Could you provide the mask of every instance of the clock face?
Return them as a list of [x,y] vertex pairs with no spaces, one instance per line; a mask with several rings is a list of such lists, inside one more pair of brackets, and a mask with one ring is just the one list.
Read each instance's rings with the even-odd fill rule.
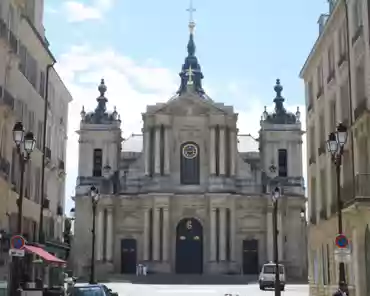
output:
[[192,159],[196,157],[198,153],[198,149],[197,149],[196,145],[192,144],[186,144],[183,148],[182,152],[184,157],[188,159]]

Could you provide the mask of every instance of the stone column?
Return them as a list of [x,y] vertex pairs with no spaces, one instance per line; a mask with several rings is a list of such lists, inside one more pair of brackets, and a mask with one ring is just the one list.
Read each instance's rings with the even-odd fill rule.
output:
[[163,243],[162,241],[163,249],[163,255],[162,257],[164,262],[167,262],[168,260],[168,256],[170,251],[169,248],[169,212],[167,207],[166,207],[164,208],[163,209]]
[[278,240],[279,260],[282,261],[284,260],[284,248],[284,241],[283,239],[284,235],[282,219],[282,214],[279,208],[278,217]]
[[230,130],[230,143],[225,143],[228,145],[230,145],[230,172],[231,176],[235,176],[236,174],[236,165],[237,147],[237,141],[236,134],[235,130]]
[[236,244],[236,224],[235,226],[236,220],[235,210],[235,206],[234,203],[232,207],[230,210],[230,226],[231,230],[230,237],[230,245],[231,243],[230,250],[230,257],[231,261],[236,261],[236,252],[235,248]]
[[226,209],[224,208],[220,208],[220,231],[219,235],[220,239],[220,261],[225,261],[226,259]]
[[160,255],[159,257],[160,247],[160,208],[154,208],[153,215],[153,259],[155,261],[159,261]]
[[160,140],[161,142],[160,135],[161,135],[159,126],[158,128],[157,126],[155,129],[155,147],[154,151],[155,155],[155,174],[160,175],[161,171],[161,166],[160,155],[161,157],[160,148]]
[[271,210],[272,209],[268,209],[267,218],[267,222],[266,220],[267,226],[267,235],[266,239],[267,245],[267,257],[268,261],[274,261],[273,256],[273,216]]
[[225,175],[225,129],[224,127],[220,127],[220,142],[218,143],[219,145],[219,159],[220,175],[223,176]]
[[210,257],[210,261],[216,261],[216,210],[218,209],[214,208],[211,208],[210,219]]
[[170,146],[170,142],[169,138],[170,134],[170,130],[168,126],[165,127],[164,138],[164,173],[165,175],[169,175],[170,173],[170,159],[171,153]]
[[148,176],[150,175],[150,138],[150,131],[147,127],[144,131],[144,144],[145,162],[145,175]]
[[98,208],[97,211],[96,228],[95,226],[96,232],[96,259],[97,261],[101,261],[103,258],[103,247],[104,221],[104,210]]
[[149,210],[148,208],[144,208],[144,221],[143,240],[143,249],[144,247],[143,254],[143,258],[145,261],[149,260],[149,226],[150,228],[149,221]]
[[216,138],[216,131],[214,126],[210,127],[210,142],[209,153],[210,157],[209,162],[210,171],[210,175],[215,175],[216,173],[216,169],[215,165],[216,163],[215,152],[215,148],[216,142],[215,144]]
[[106,257],[107,261],[112,261],[113,247],[113,236],[114,238],[113,229],[113,213],[112,208],[108,208],[107,213],[107,233],[106,252]]

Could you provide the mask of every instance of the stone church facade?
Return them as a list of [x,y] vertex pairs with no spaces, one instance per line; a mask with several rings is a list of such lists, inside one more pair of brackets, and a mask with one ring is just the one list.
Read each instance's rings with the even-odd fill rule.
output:
[[278,226],[279,259],[285,264],[288,275],[305,276],[307,267],[306,258],[306,224],[300,216],[305,206],[304,187],[302,175],[302,134],[299,111],[295,114],[286,111],[283,105],[282,88],[278,80],[276,87],[275,109],[271,114],[266,111],[262,114],[259,138],[259,152],[239,153],[237,146],[238,140],[237,115],[232,106],[217,103],[207,96],[202,87],[203,75],[195,53],[192,25],[189,37],[188,54],[180,72],[181,84],[176,96],[165,103],[148,106],[143,116],[143,152],[123,152],[124,141],[121,136],[121,122],[117,111],[107,112],[104,79],[99,87],[98,107],[92,112],[82,111],[79,133],[79,174],[76,185],[75,204],[75,236],[72,255],[76,274],[80,276],[88,274],[91,255],[92,204],[89,192],[92,185],[98,188],[100,197],[96,217],[96,268],[98,277],[121,273],[134,273],[136,263],[146,263],[149,271],[157,273],[257,274],[262,264],[273,259],[273,226],[270,187],[277,185],[282,189],[282,196],[279,202]]

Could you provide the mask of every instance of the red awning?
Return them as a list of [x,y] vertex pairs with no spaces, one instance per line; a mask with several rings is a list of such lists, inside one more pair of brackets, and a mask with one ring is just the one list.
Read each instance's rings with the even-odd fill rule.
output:
[[27,251],[39,256],[40,257],[45,261],[49,262],[47,263],[62,265],[66,265],[66,262],[60,259],[49,253],[43,249],[39,247],[27,245],[25,245],[24,248]]

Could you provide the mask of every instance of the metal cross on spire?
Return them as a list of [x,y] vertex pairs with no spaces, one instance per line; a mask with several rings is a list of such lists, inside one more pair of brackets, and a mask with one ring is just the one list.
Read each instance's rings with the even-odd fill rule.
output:
[[193,0],[190,0],[189,7],[187,10],[189,13],[189,27],[191,34],[193,31],[195,26],[194,17],[193,19],[193,14],[196,10],[193,6]]

